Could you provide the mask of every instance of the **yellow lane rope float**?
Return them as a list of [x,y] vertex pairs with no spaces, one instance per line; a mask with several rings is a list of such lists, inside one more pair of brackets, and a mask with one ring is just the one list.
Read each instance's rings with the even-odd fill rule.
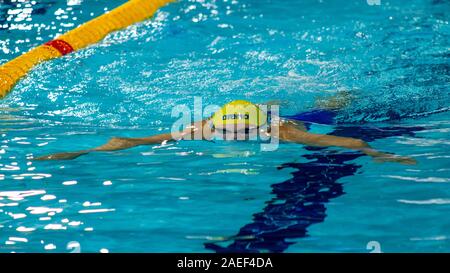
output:
[[98,42],[111,32],[124,28],[130,25],[144,20],[150,17],[162,6],[175,0],[129,0],[128,2],[118,7],[107,13],[95,18],[60,36],[56,39],[39,46],[0,66],[0,99],[7,95],[17,82],[28,73],[28,71],[41,62],[60,57]]

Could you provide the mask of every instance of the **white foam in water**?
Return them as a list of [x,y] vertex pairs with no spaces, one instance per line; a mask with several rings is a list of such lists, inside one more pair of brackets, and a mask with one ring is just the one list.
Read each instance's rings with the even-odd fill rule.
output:
[[48,244],[44,246],[44,249],[47,250],[52,250],[56,249],[56,246],[53,244]]
[[61,208],[57,208],[39,207],[28,207],[26,210],[30,211],[31,214],[41,214],[52,213],[52,212],[56,213],[60,213],[64,210]]
[[79,212],[80,214],[95,213],[112,212],[116,210],[114,209],[93,209],[89,210],[80,210]]
[[74,180],[70,180],[72,181],[66,181],[62,183],[63,185],[67,186],[76,185],[78,182]]
[[0,196],[6,197],[9,198],[22,198],[32,196],[45,194],[47,192],[44,190],[28,190],[26,191],[4,191],[0,192]]
[[45,226],[44,229],[51,230],[64,230],[68,228],[60,224],[49,224]]
[[419,200],[411,200],[401,199],[397,200],[398,202],[408,204],[427,205],[441,205],[450,204],[450,199],[445,199],[437,198],[437,199]]
[[11,213],[7,214],[11,216],[12,217],[14,218],[12,219],[21,219],[27,217],[27,215],[23,213],[19,213],[13,214],[15,213]]
[[104,186],[108,186],[112,185],[112,182],[109,180],[105,181],[103,183]]
[[20,242],[26,242],[24,243],[28,242],[28,239],[19,237],[9,237],[9,241]]
[[422,178],[416,177],[397,176],[393,175],[383,175],[382,177],[392,178],[402,180],[413,181],[418,182],[441,183],[445,183],[450,182],[450,178],[431,177]]
[[41,200],[47,201],[45,200],[51,200],[56,199],[56,196],[54,195],[45,195],[41,197]]
[[16,230],[20,232],[30,232],[36,230],[36,228],[29,228],[22,226],[21,226],[16,229]]

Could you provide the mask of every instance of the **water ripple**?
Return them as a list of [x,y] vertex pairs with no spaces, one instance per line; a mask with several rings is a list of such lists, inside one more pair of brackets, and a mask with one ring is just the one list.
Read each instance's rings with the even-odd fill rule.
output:
[[402,180],[413,181],[417,182],[436,183],[445,183],[450,182],[450,178],[432,177],[421,178],[417,177],[398,176],[394,175],[382,175],[382,177],[392,178]]
[[398,202],[407,204],[426,205],[441,205],[450,204],[450,199],[449,199],[435,198],[437,199],[419,200],[411,200],[401,199],[397,200]]

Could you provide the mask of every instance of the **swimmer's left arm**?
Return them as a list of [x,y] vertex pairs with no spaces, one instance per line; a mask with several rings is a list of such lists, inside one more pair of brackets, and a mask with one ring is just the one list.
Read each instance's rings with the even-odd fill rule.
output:
[[411,158],[398,156],[391,154],[378,151],[372,148],[369,144],[362,140],[348,137],[343,137],[320,134],[314,134],[299,130],[293,126],[288,124],[282,124],[279,131],[280,139],[285,141],[298,143],[313,146],[325,147],[329,146],[333,146],[356,150],[360,151],[372,157],[377,161],[385,162],[386,161],[397,162],[405,164],[416,164],[415,160]]

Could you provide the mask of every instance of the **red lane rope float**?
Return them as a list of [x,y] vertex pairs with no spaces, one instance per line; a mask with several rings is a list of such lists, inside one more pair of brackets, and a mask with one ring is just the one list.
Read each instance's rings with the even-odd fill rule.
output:
[[72,52],[73,51],[74,51],[73,47],[68,43],[62,40],[57,39],[55,40],[50,41],[46,43],[45,44],[45,45],[50,46],[54,48],[60,52],[62,56],[63,56]]
[[28,71],[41,62],[56,58],[63,56],[92,44],[96,43],[110,33],[146,19],[150,17],[161,7],[175,0],[130,0],[124,4],[67,32],[56,39],[39,46],[0,66],[0,99],[7,95],[17,82],[28,73]]

